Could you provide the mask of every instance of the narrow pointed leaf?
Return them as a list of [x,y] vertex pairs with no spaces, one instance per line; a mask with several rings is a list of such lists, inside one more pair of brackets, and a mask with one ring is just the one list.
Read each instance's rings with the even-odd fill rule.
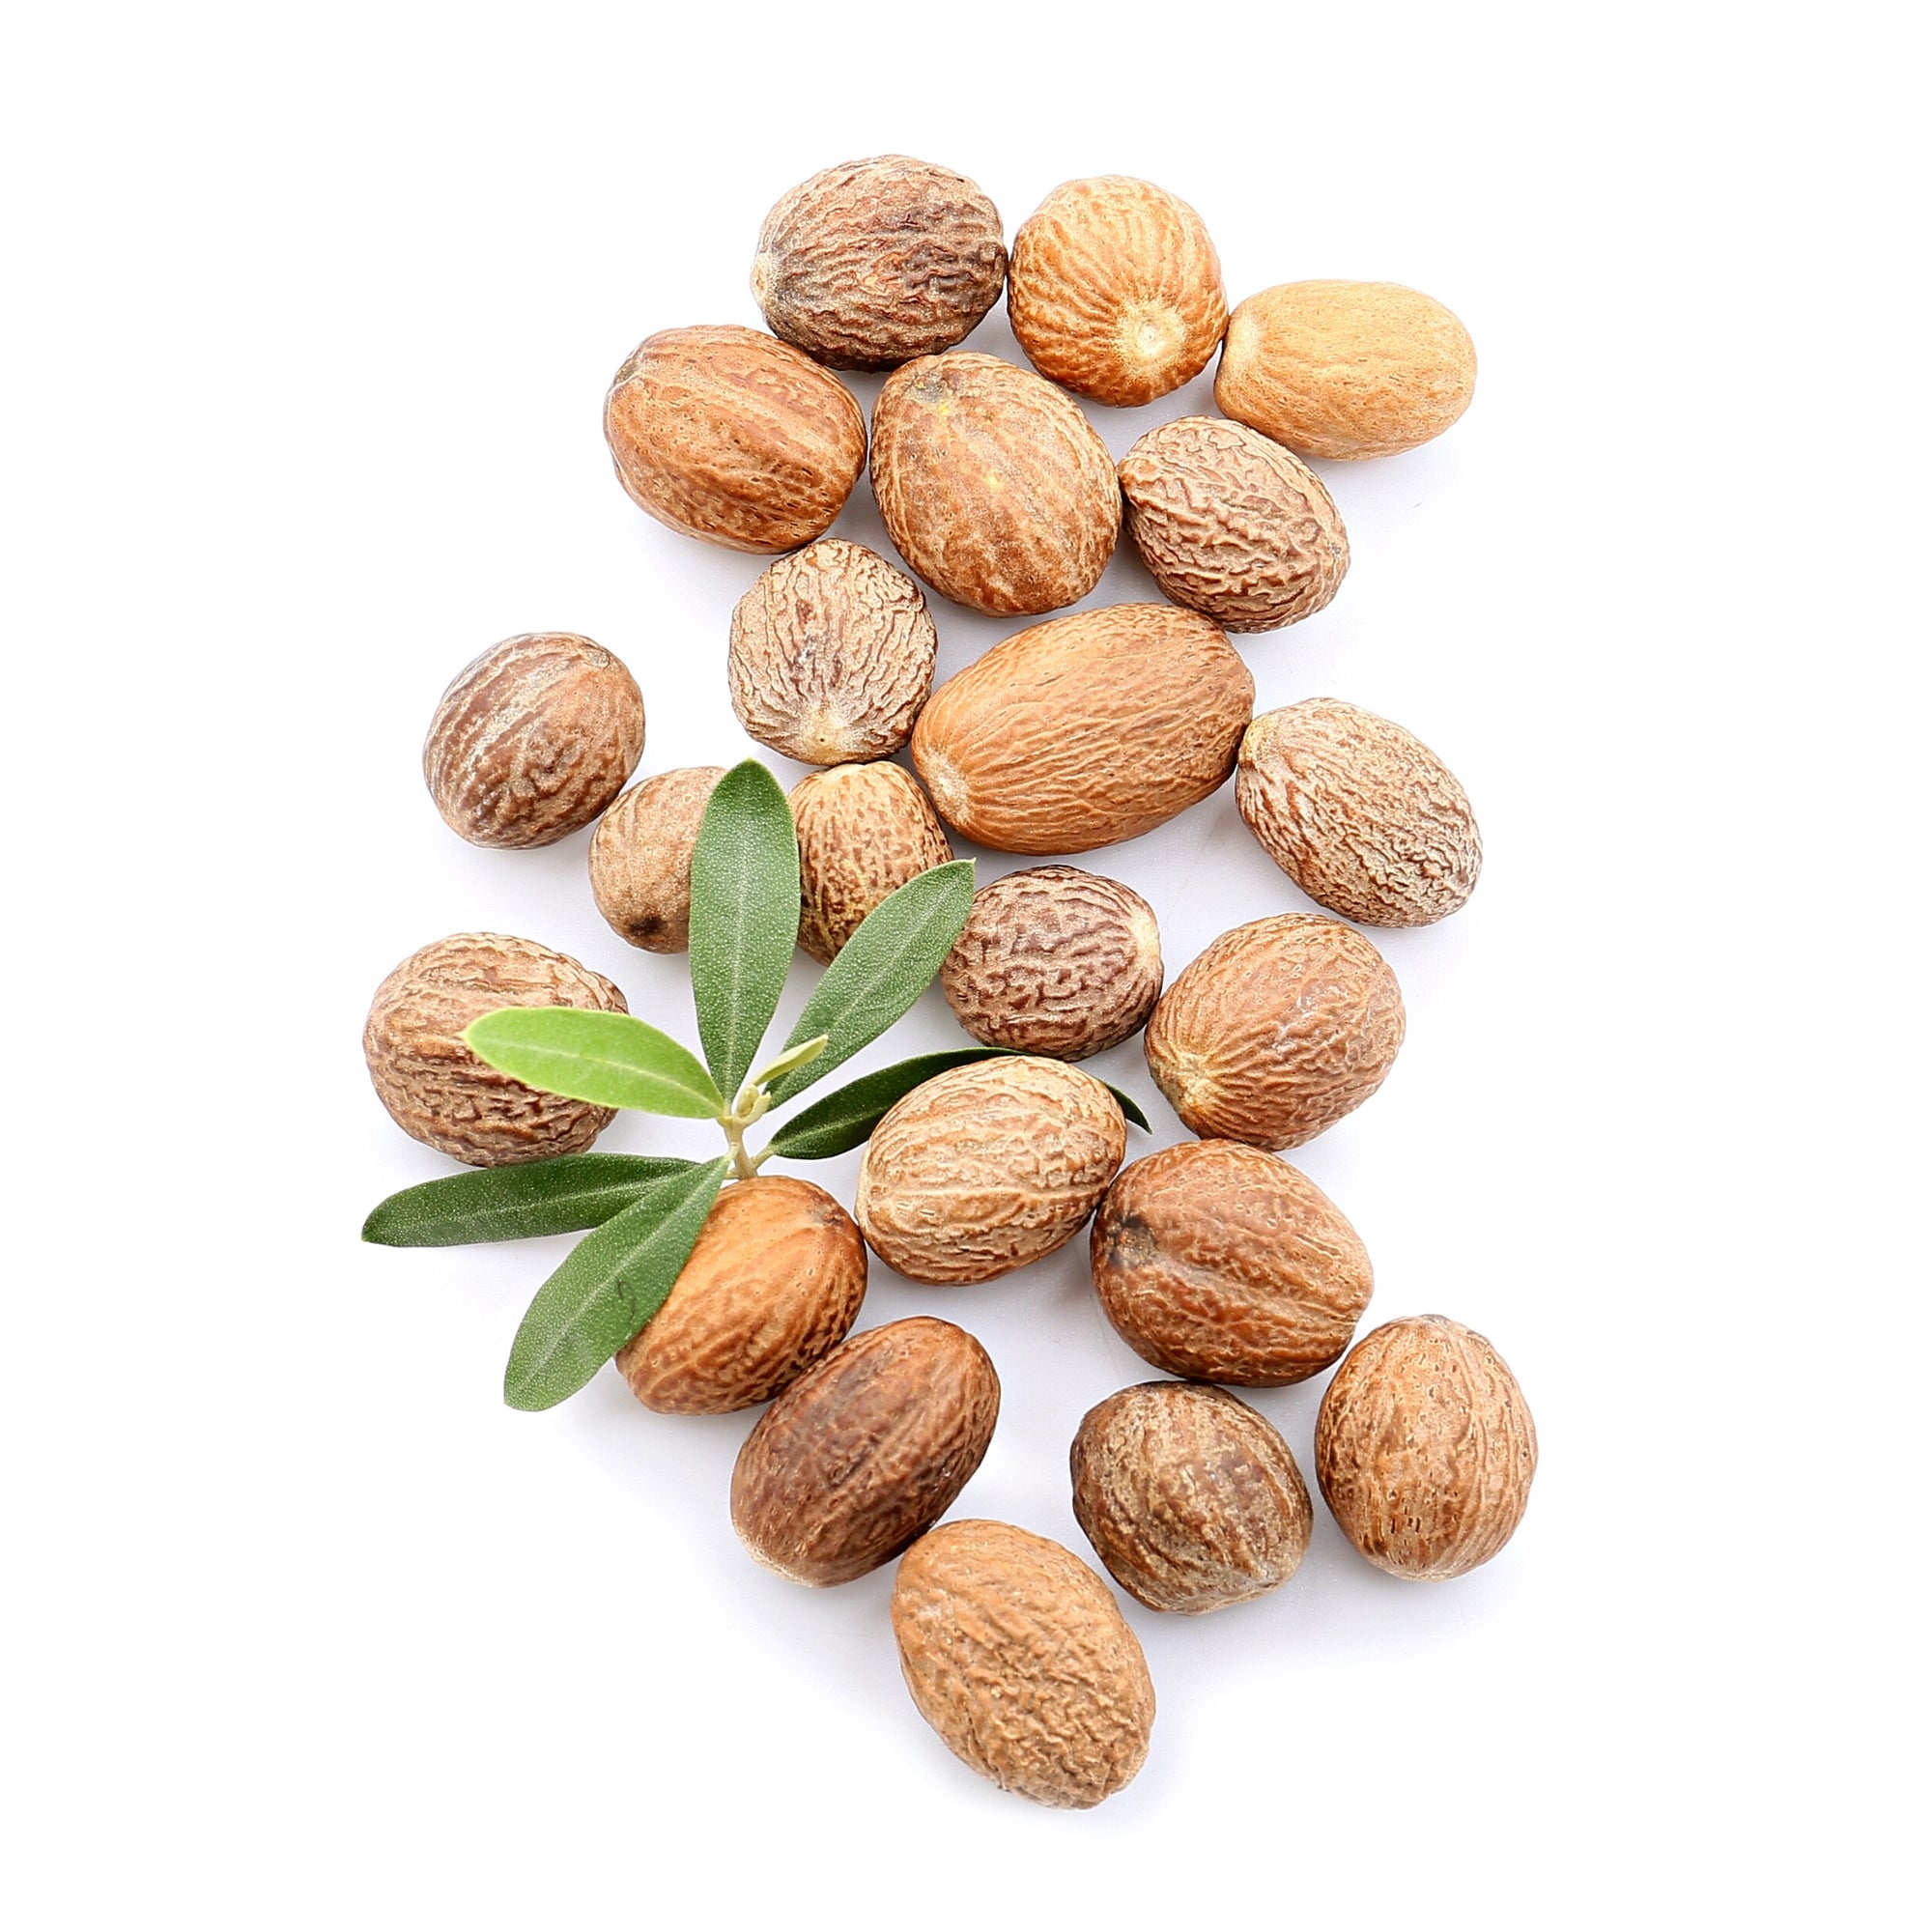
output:
[[368,1216],[360,1233],[363,1241],[395,1247],[439,1247],[557,1235],[599,1226],[638,1200],[650,1184],[695,1165],[687,1160],[616,1154],[586,1153],[449,1176],[402,1190],[382,1202]]
[[828,1043],[826,1037],[821,1035],[784,1050],[751,1077],[754,1086],[767,1087],[795,1068],[809,1064],[822,1053]]
[[631,1015],[556,1008],[504,1008],[478,1018],[464,1034],[465,1042],[489,1065],[533,1088],[605,1107],[629,1108],[681,1118],[715,1118],[724,1105],[704,1067],[690,1051],[667,1034]]

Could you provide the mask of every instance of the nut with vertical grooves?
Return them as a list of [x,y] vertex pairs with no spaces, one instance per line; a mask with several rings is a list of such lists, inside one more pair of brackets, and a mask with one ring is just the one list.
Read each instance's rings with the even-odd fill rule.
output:
[[802,911],[798,943],[813,957],[828,964],[870,912],[893,892],[921,873],[952,860],[951,846],[927,798],[913,778],[897,765],[885,761],[837,766],[806,778],[789,795],[799,842]]
[[685,952],[689,943],[692,854],[706,808],[724,768],[706,766],[675,769],[651,778],[624,794],[599,822],[588,854],[590,882],[597,907],[613,931],[632,945],[658,953]]

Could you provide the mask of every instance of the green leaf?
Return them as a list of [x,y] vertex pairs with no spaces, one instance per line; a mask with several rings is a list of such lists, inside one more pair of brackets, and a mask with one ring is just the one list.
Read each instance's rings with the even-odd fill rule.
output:
[[562,1234],[599,1226],[635,1202],[651,1183],[695,1165],[685,1160],[607,1153],[586,1153],[449,1176],[402,1190],[382,1202],[368,1216],[360,1233],[363,1241],[394,1247],[441,1247]]
[[722,1157],[657,1182],[632,1206],[588,1235],[539,1289],[515,1337],[505,1375],[505,1402],[523,1411],[547,1409],[580,1389],[659,1311],[690,1255],[724,1179],[728,1161]]
[[465,1043],[489,1065],[533,1088],[604,1107],[628,1108],[682,1118],[716,1118],[724,1111],[723,1099],[700,1063],[674,1038],[632,1015],[557,1008],[503,1008],[479,1017],[464,1033]]
[[801,908],[797,837],[788,802],[772,774],[759,762],[748,759],[726,773],[711,794],[694,849],[691,875],[690,970],[699,1030],[712,1073],[725,1097],[735,1098],[777,1009],[795,947]]
[[1103,1082],[1121,1108],[1125,1119],[1143,1131],[1151,1132],[1151,1128],[1144,1111],[1131,1095],[1108,1083]]
[[786,1049],[752,1076],[752,1086],[767,1088],[783,1075],[817,1059],[828,1043],[826,1036],[820,1035],[798,1045]]
[[970,915],[974,893],[973,861],[951,862],[921,873],[889,895],[864,921],[837,955],[808,1001],[786,1045],[794,1045],[822,1033],[829,1039],[823,1054],[786,1075],[771,1091],[776,1105],[804,1090],[881,1035],[909,1009],[938,971]]

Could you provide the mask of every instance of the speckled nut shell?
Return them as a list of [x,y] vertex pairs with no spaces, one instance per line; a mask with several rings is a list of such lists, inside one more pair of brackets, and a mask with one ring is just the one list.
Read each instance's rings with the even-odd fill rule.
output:
[[622,662],[588,639],[573,634],[527,634],[508,639],[475,659],[447,686],[432,721],[423,751],[424,776],[437,808],[452,830],[478,846],[517,850],[551,844],[591,822],[622,789],[642,753],[645,733],[644,706],[637,685]]
[[1381,926],[1420,926],[1445,918],[1466,902],[1481,871],[1482,842],[1468,800],[1460,782],[1428,747],[1397,724],[1339,699],[1321,696],[1258,716],[1243,738],[1237,768],[1236,796],[1241,815],[1269,857],[1314,901],[1351,920]]
[[814,958],[829,964],[866,917],[890,894],[923,871],[951,861],[952,854],[944,830],[916,781],[896,764],[881,762],[839,766],[809,776],[789,794],[799,843],[802,908],[798,943]]
[[749,1435],[736,1460],[730,1492],[731,1520],[757,1562],[796,1582],[822,1587],[851,1581],[899,1555],[950,1508],[981,1462],[997,1421],[1001,1388],[990,1358],[975,1338],[948,1321],[919,1316],[867,1331],[839,1347],[778,1398]]
[[625,793],[599,822],[588,852],[589,876],[597,908],[614,932],[634,946],[652,952],[670,953],[685,952],[689,943],[691,856],[707,805],[724,768],[708,766],[677,769],[657,775]]
[[727,668],[733,710],[749,735],[785,756],[817,766],[883,758],[903,747],[933,682],[937,636],[918,584],[868,549],[840,539],[826,539],[772,565],[740,599],[731,621]]
[[1385,1078],[1404,1036],[1405,1015],[1395,976],[1371,942],[1344,924],[1316,915],[1283,914],[1243,924],[1212,942],[1165,991],[1144,1036],[1151,1074],[1184,1123],[1197,1135],[1233,1139],[1278,1151],[1300,1146],[1363,1103]]
[[1445,432],[1468,407],[1476,378],[1475,351],[1457,316],[1427,296],[1396,284],[1326,280],[1279,285],[1245,299],[1232,315],[1215,387],[1215,402],[1225,414],[1309,457],[1350,460],[1399,453]]
[[1040,374],[1100,403],[1122,407],[1146,404],[1180,386],[1207,366],[1227,328],[1228,315],[1217,254],[1197,213],[1183,201],[1151,183],[1118,176],[1070,181],[1057,187],[1016,233],[1010,267],[1008,307],[1015,339]]
[[730,325],[668,329],[646,339],[622,365],[606,399],[605,431],[620,481],[639,507],[676,530],[741,552],[774,553],[791,550],[823,534],[840,512],[866,461],[865,420],[855,398],[838,380],[800,352],[761,332]]
[[1102,1082],[1059,1061],[1005,1057],[951,1068],[910,1092],[885,1115],[867,1145],[858,1180],[855,1215],[873,1252],[905,1277],[933,1285],[992,1280],[1053,1252],[1072,1238],[1087,1220],[1125,1154],[1125,1123],[1119,1105]]
[[1264,1417],[1227,1391],[1195,1383],[1163,1380],[1125,1389],[1097,1404],[1082,1421],[1070,1453],[1073,1509],[1083,1530],[1118,1584],[1150,1608],[1192,1615],[1258,1598],[1285,1583],[1301,1562],[1312,1533],[1312,1504],[1289,1444]]
[[1112,459],[1077,405],[1043,379],[992,355],[959,352],[908,363],[886,382],[873,411],[872,483],[892,541],[914,571],[949,599],[990,614],[1037,614],[1075,603],[1097,583],[1119,537],[1122,499]]
[[1026,1054],[1077,1062],[1121,1042],[1144,1025],[1162,988],[1162,967],[1157,925],[1148,902],[1122,883],[1070,867],[1049,866],[1011,873],[979,890],[966,924],[939,972],[941,989],[965,1031],[980,1042]]
[[969,1519],[941,1526],[916,1544],[900,1564],[890,1608],[903,1673],[915,1706],[951,1751],[998,1787],[1052,1808],[1090,1808],[1129,1783],[1146,1760],[1154,1714],[1154,1691],[1141,1646],[1100,1577],[1061,1545],[1005,1523]]
[[1185,417],[1159,426],[1139,439],[1120,467],[1128,528],[1149,570],[1167,596],[1236,633],[1267,632],[1311,616],[1331,602],[1349,566],[1350,551],[1342,521],[1324,485],[1293,452],[1243,425],[1216,418]]
[[1094,1288],[1109,1321],[1135,1351],[1151,1364],[1177,1376],[1245,1386],[1279,1386],[1302,1381],[1341,1357],[1372,1294],[1373,1274],[1368,1255],[1351,1226],[1312,1180],[1271,1153],[1232,1141],[1210,1140],[1176,1145],[1126,1166],[1112,1184],[1095,1217],[1091,1245]]
[[616,1013],[627,1010],[623,995],[611,981],[565,954],[526,939],[489,933],[463,933],[427,945],[397,966],[378,987],[364,1029],[363,1049],[378,1096],[400,1127],[413,1138],[471,1166],[487,1167],[540,1160],[584,1151],[614,1117],[614,1112],[532,1090],[484,1065],[462,1040],[466,1028],[483,1014],[507,1007],[565,1007]]
[[1517,1380],[1486,1338],[1445,1317],[1431,1315],[1400,1320],[1374,1330],[1350,1353],[1324,1394],[1317,1423],[1315,1453],[1318,1481],[1339,1525],[1364,1557],[1394,1576],[1438,1581],[1464,1574],[1497,1555],[1522,1520],[1538,1460],[1535,1426]]
[[834,368],[878,371],[949,348],[966,336],[998,300],[1009,264],[999,213],[980,188],[961,175],[905,156],[888,155],[824,169],[781,197],[763,223],[752,274],[752,290],[774,334]]

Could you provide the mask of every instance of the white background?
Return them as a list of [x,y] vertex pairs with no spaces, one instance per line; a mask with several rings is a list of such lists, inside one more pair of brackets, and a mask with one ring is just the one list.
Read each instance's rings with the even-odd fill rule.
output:
[[[43,9],[5,43],[7,609],[12,894],[6,1491],[8,1904],[22,1928],[1060,1922],[1165,1917],[1364,1926],[1906,1923],[1909,1835],[1923,1829],[1924,1408],[1922,658],[1922,299],[1898,266],[1921,251],[1899,10],[1691,7],[903,11],[872,16],[603,7],[221,7]],[[645,773],[745,754],[723,677],[727,612],[760,563],[662,530],[622,497],[600,438],[603,388],[636,340],[668,325],[757,320],[745,281],[765,208],[820,165],[895,149],[973,174],[1014,226],[1063,178],[1133,172],[1193,201],[1221,249],[1231,298],[1304,276],[1394,278],[1435,293],[1471,327],[1482,378],[1464,421],[1420,453],[1325,471],[1354,547],[1338,601],[1301,627],[1240,642],[1264,707],[1330,692],[1396,717],[1446,756],[1476,801],[1489,865],[1471,906],[1438,928],[1379,936],[1406,992],[1410,1037],[1382,1094],[1295,1157],[1354,1219],[1378,1268],[1370,1322],[1437,1309],[1492,1336],[1535,1407],[1544,1460],[1523,1529],[1492,1566],[1446,1586],[1401,1584],[1356,1559],[1321,1509],[1308,1561],[1271,1599],[1198,1621],[1130,1610],[1161,1700],[1147,1771],[1095,1813],[1044,1813],[976,1780],[925,1730],[901,1688],[885,1614],[891,1574],[812,1594],[755,1570],[730,1533],[724,1491],[746,1420],[654,1417],[612,1376],[540,1418],[500,1406],[500,1364],[525,1301],[566,1244],[418,1254],[357,1245],[369,1205],[449,1165],[400,1136],[368,1091],[357,1033],[376,981],[426,940],[478,926],[543,938],[617,978],[637,1010],[694,1038],[681,964],[630,952],[593,911],[581,837],[529,855],[472,851],[444,830],[420,785],[418,742],[443,682],[499,637],[579,629],[619,652],[646,694]],[[1067,1506],[1065,1445],[1088,1405],[1148,1373],[1097,1315],[1080,1240],[1044,1265],[976,1290],[920,1290],[874,1265],[867,1325],[931,1309],[982,1337],[1006,1383],[1000,1433],[958,1507],[1084,1546]],[[1248,840],[1229,793],[1094,864],[1152,899],[1173,972],[1228,924],[1304,902]],[[1094,413],[1117,454],[1151,422],[1209,406],[1208,379],[1144,412]],[[1257,1398],[1304,1463],[1322,1379]],[[945,673],[1012,628],[936,604]],[[702,1127],[628,1116],[605,1148],[687,1151]],[[1148,1100],[1161,1144],[1179,1136],[1131,1044],[1095,1065]],[[957,1038],[932,993],[872,1061]],[[1090,603],[1153,594],[1123,552]],[[838,529],[884,544],[863,482]],[[998,312],[970,346],[1012,353]]]

